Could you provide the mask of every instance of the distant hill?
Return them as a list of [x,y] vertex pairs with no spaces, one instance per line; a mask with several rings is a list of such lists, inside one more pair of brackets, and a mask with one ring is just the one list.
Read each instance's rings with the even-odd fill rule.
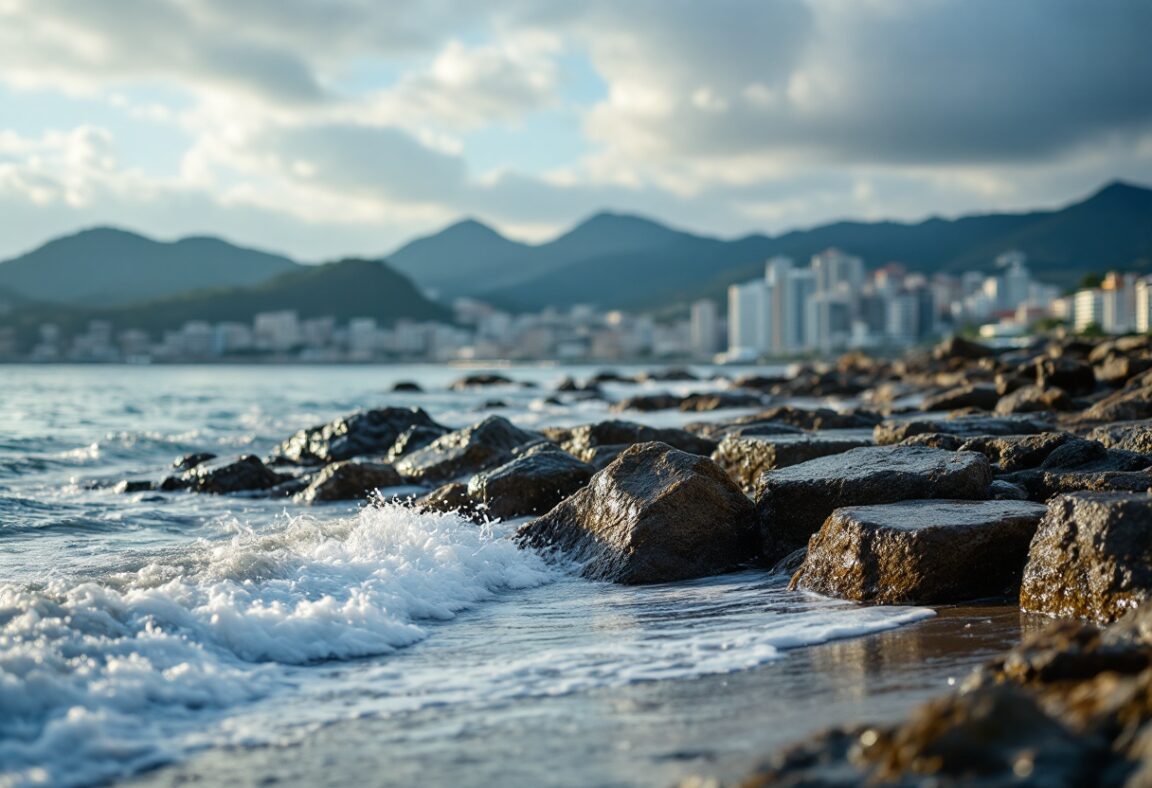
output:
[[300,265],[285,257],[236,246],[216,238],[192,237],[172,242],[161,242],[134,233],[112,228],[95,228],[53,240],[26,254],[0,263],[0,288],[34,301],[95,306],[118,306],[202,289],[250,286],[297,269]]
[[918,223],[843,221],[774,236],[755,235],[733,240],[709,238],[676,230],[640,217],[600,213],[551,242],[534,246],[508,241],[487,226],[481,252],[470,256],[467,248],[452,250],[435,235],[421,240],[425,254],[420,265],[405,268],[420,285],[432,286],[429,271],[436,271],[436,282],[453,281],[444,294],[477,296],[516,311],[588,303],[604,308],[658,308],[704,296],[722,299],[726,286],[761,274],[766,258],[783,253],[802,263],[825,248],[837,247],[862,257],[873,267],[896,261],[923,272],[991,270],[996,255],[1015,248],[1027,252],[1033,272],[1039,279],[1066,286],[1075,283],[1083,273],[1114,267],[1141,270],[1152,268],[1152,189],[1115,181],[1087,198],[1059,210],[975,215],[952,219],[932,218]]
[[303,319],[331,316],[342,322],[359,317],[372,317],[385,326],[403,318],[451,322],[451,313],[446,308],[425,298],[409,279],[380,261],[350,259],[325,265],[303,266],[255,287],[194,292],[182,296],[114,309],[39,307],[15,312],[7,318],[0,317],[0,324],[14,324],[26,331],[46,321],[54,322],[68,333],[84,327],[90,319],[110,320],[115,330],[138,328],[151,332],[178,328],[187,322],[197,320],[212,322],[234,321],[250,323],[255,313],[293,309]]

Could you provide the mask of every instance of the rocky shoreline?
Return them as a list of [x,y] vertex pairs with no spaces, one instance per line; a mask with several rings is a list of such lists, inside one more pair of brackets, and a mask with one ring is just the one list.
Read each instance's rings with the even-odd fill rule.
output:
[[[417,408],[382,408],[299,431],[268,456],[223,460],[203,454],[181,458],[169,476],[157,482],[129,480],[118,485],[123,492],[175,491],[293,498],[304,505],[334,500],[396,500],[421,509],[459,511],[471,520],[528,518],[515,537],[520,544],[553,555],[588,577],[628,584],[672,582],[757,565],[790,572],[793,588],[865,602],[938,605],[991,599],[1058,620],[976,674],[958,694],[932,702],[901,724],[835,729],[768,759],[747,784],[969,783],[1152,784],[1152,633],[1152,500],[1152,341],[1143,336],[1101,340],[1056,336],[1026,348],[999,351],[959,338],[893,362],[851,353],[832,364],[803,366],[790,377],[747,377],[729,381],[726,389],[680,395],[650,392],[653,381],[692,381],[692,373],[676,369],[631,382],[611,373],[563,383],[546,396],[554,403],[604,396],[604,383],[648,382],[645,392],[615,401],[612,411],[759,409],[736,418],[661,430],[621,419],[568,428],[527,431],[494,414],[464,429],[450,430]],[[458,380],[458,388],[514,385],[499,375]]]

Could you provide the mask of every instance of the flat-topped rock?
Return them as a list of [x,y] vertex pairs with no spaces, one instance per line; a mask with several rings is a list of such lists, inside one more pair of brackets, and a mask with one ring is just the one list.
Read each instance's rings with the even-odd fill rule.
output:
[[926,397],[921,404],[921,410],[928,411],[947,411],[962,408],[976,408],[984,410],[991,410],[997,406],[1000,396],[993,384],[970,384],[951,389]]
[[367,455],[382,455],[387,453],[400,435],[413,426],[440,427],[420,408],[393,408],[389,407],[362,412],[322,425],[300,430],[273,451],[273,460],[309,465],[329,463]]
[[974,452],[956,452],[917,446],[859,448],[765,473],[761,478],[756,498],[757,516],[765,558],[772,562],[805,545],[833,511],[841,507],[891,503],[915,499],[987,499],[992,477],[987,457]]
[[680,429],[661,429],[623,420],[612,420],[585,425],[569,429],[549,432],[549,437],[574,456],[586,462],[592,462],[597,455],[603,453],[596,450],[601,447],[616,447],[613,457],[626,447],[639,443],[662,442],[687,453],[710,455],[717,445],[717,441]]
[[757,557],[752,504],[724,471],[707,457],[685,453],[661,443],[647,443],[631,447],[591,479],[589,484],[541,517],[523,526],[516,536],[522,546],[551,551],[566,560],[581,565],[581,574],[590,578],[628,584],[658,583],[722,573]]
[[880,445],[894,445],[916,435],[934,433],[967,437],[1035,434],[1052,430],[1052,425],[1049,421],[1032,416],[996,416],[968,415],[950,419],[891,419],[883,421],[874,428],[874,441]]
[[1022,610],[1060,617],[1075,617],[1108,623],[1152,596],[1152,494],[1084,493],[1063,494],[1050,502],[1032,544],[1021,587],[1020,602]]
[[1016,594],[1032,538],[1046,509],[1042,504],[1004,500],[982,501],[918,500],[875,506],[860,506],[837,509],[811,539],[804,562],[789,587],[857,601],[869,601],[885,604],[932,604]]
[[498,466],[512,459],[516,450],[545,440],[541,435],[520,429],[503,417],[491,416],[474,425],[443,435],[427,446],[409,454],[397,461],[395,467],[406,480],[427,485],[442,483]]
[[592,466],[549,444],[541,444],[495,469],[480,472],[471,479],[468,486],[468,497],[477,504],[482,505],[489,516],[504,519],[544,513],[588,483],[595,471]]
[[1037,385],[1025,385],[1003,396],[994,406],[995,414],[1004,415],[1023,413],[1042,413],[1071,410],[1074,402],[1066,391],[1057,387],[1044,387]]
[[755,493],[761,476],[769,470],[790,466],[817,458],[836,454],[872,444],[871,436],[866,432],[845,431],[838,434],[834,432],[801,433],[770,436],[742,435],[725,437],[712,454],[712,458],[749,494]]
[[1123,389],[1097,402],[1083,412],[1084,419],[1091,421],[1132,421],[1152,418],[1152,386],[1135,389]]
[[393,487],[403,484],[402,478],[392,465],[381,463],[366,463],[346,461],[332,464],[324,468],[298,496],[297,500],[304,503],[315,503],[331,501],[364,499],[378,488]]
[[1093,429],[1088,433],[1087,437],[1098,441],[1106,447],[1137,452],[1147,454],[1152,454],[1152,419],[1119,422],[1100,426]]

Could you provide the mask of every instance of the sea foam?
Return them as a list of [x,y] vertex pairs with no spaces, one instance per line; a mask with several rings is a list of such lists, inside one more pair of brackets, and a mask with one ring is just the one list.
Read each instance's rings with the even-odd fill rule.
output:
[[549,583],[556,572],[488,527],[475,526],[452,514],[423,514],[394,504],[363,509],[356,518],[322,522],[307,518],[286,518],[280,526],[253,534],[236,525],[232,538],[201,542],[195,550],[129,573],[78,584],[55,581],[37,589],[0,583],[0,785],[92,783],[174,758],[195,722],[274,691],[286,674],[275,667],[386,654],[425,638],[429,621],[444,620],[501,592]]

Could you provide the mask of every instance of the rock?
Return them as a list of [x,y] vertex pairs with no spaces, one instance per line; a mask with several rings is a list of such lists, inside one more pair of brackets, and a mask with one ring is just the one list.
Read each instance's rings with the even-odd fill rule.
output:
[[466,518],[478,522],[482,521],[483,517],[479,513],[475,503],[468,493],[468,485],[460,482],[450,482],[413,501],[413,506],[422,511],[450,513],[457,513]]
[[503,375],[486,373],[479,373],[467,375],[453,382],[449,387],[451,390],[460,391],[478,387],[484,387],[514,384],[513,380]]
[[936,346],[933,351],[933,357],[939,360],[975,360],[994,357],[995,353],[992,349],[984,345],[971,341],[959,336],[953,336]]
[[1028,491],[1019,485],[1011,483],[1001,479],[994,479],[989,489],[989,494],[993,500],[1016,501],[1024,501],[1029,499]]
[[1111,422],[1120,421],[1131,421],[1152,418],[1152,387],[1145,387],[1136,390],[1123,389],[1094,404],[1085,411],[1083,415],[1086,420]]
[[851,449],[871,445],[871,438],[858,435],[838,436],[825,432],[770,436],[727,436],[710,456],[748,493],[754,493],[760,478],[766,471],[793,465],[820,457],[842,453]]
[[[1040,467],[1052,453],[1067,443],[1078,440],[1074,435],[1061,432],[1046,432],[1032,435],[1013,435],[962,439],[957,436],[951,436],[953,443],[944,446],[943,442],[937,447],[965,451],[976,451],[982,453],[1004,473]],[[929,440],[934,434],[911,438]],[[937,445],[932,442],[925,445]]]
[[614,370],[602,370],[589,378],[588,385],[599,385],[605,383],[617,383],[632,384],[636,382],[635,378],[625,376]]
[[195,467],[211,460],[216,459],[217,455],[213,453],[205,452],[199,452],[185,455],[174,460],[171,466],[178,471],[188,471]]
[[992,478],[989,463],[983,455],[972,452],[952,452],[924,447],[899,446],[895,447],[866,447],[768,472],[761,477],[756,503],[763,552],[770,563],[805,544],[834,510],[842,507],[890,503],[905,500],[934,498],[957,499],[986,499]]
[[837,508],[810,541],[805,561],[789,587],[857,601],[868,601],[884,604],[937,604],[1017,593],[1030,542],[1046,509],[1040,504],[1017,501],[964,501],[916,500],[876,506]]
[[206,463],[198,465],[178,477],[170,477],[162,483],[160,489],[166,491],[185,489],[198,493],[221,494],[267,490],[276,486],[287,479],[268,468],[259,458],[252,455],[245,455],[233,462],[221,463]]
[[362,412],[322,425],[299,431],[278,447],[273,454],[274,461],[311,465],[326,464],[359,456],[386,453],[401,434],[413,426],[440,427],[420,408],[394,408],[390,407]]
[[843,413],[827,408],[818,408],[808,409],[787,405],[772,408],[756,413],[740,417],[723,423],[730,425],[776,424],[807,430],[852,429],[872,428],[882,420],[878,415],[867,411],[858,411]]
[[[593,424],[580,426],[564,431],[553,433],[550,437],[572,455],[583,461],[592,463],[602,447],[626,447],[638,443],[661,442],[688,453],[710,455],[717,445],[716,441],[679,429],[660,429],[622,420],[612,420]],[[618,448],[613,457],[620,452]]]
[[403,480],[393,466],[388,464],[344,461],[327,466],[317,474],[305,490],[299,494],[299,500],[304,503],[363,499],[378,488],[393,487],[403,484]]
[[1020,413],[1065,411],[1073,408],[1073,402],[1067,392],[1059,388],[1043,388],[1038,385],[1030,385],[1021,387],[999,399],[994,408],[996,414],[1004,415]]
[[1058,494],[1078,492],[1122,492],[1139,493],[1146,492],[1152,484],[1152,475],[1145,471],[1093,471],[1089,470],[1055,471],[1033,470],[1017,472],[1000,477],[1004,480],[1022,487],[1027,491],[1030,501],[1045,502]]
[[417,425],[410,427],[400,434],[389,449],[385,458],[388,463],[393,464],[400,458],[429,445],[450,431],[447,427],[437,425]]
[[631,410],[642,412],[649,412],[661,410],[670,410],[679,408],[681,400],[679,396],[664,393],[631,396],[613,404],[610,409],[613,413]]
[[491,399],[483,402],[479,409],[483,410],[500,409],[508,408],[507,402],[501,399]]
[[1137,358],[1129,356],[1111,356],[1095,366],[1095,376],[1098,381],[1108,386],[1119,387],[1152,368],[1152,360],[1145,358]]
[[990,416],[974,415],[948,419],[913,419],[909,420],[893,419],[883,421],[874,428],[874,441],[881,446],[897,444],[915,435],[929,433],[951,434],[966,437],[1033,434],[1050,431],[1053,427],[1048,421],[1030,416]]
[[749,389],[764,392],[770,391],[773,387],[785,384],[790,380],[786,377],[757,375],[753,374],[748,374],[739,376],[734,380],[732,385],[737,388]]
[[1091,365],[1068,356],[1043,358],[1035,363],[1036,385],[1042,388],[1059,388],[1073,395],[1081,395],[1091,393],[1096,387],[1096,375]]
[[542,444],[531,449],[500,467],[479,473],[472,478],[468,486],[468,495],[471,500],[485,507],[490,516],[503,519],[542,514],[588,483],[594,472],[594,468],[553,446]]
[[654,381],[659,382],[692,382],[700,380],[698,376],[686,368],[673,367],[660,370],[649,371],[640,375],[638,381],[643,382]]
[[682,412],[702,412],[730,408],[739,408],[758,407],[764,405],[764,398],[754,394],[735,392],[693,393],[681,400],[678,407]]
[[421,484],[430,485],[453,480],[501,465],[512,459],[514,450],[545,440],[541,435],[522,430],[501,416],[490,416],[481,422],[466,428],[445,434],[426,446],[400,458],[394,465],[404,479]]
[[1103,425],[1095,428],[1088,433],[1087,437],[1100,442],[1106,447],[1136,452],[1144,454],[1152,454],[1152,420],[1139,420]]
[[647,443],[633,446],[592,478],[589,484],[543,516],[523,526],[516,537],[521,545],[556,551],[559,555],[583,565],[583,576],[627,584],[659,583],[721,573],[756,558],[756,543],[751,502],[716,464],[706,457],[689,454],[660,443]]
[[724,437],[796,435],[812,434],[799,428],[776,422],[752,422],[745,424],[733,424],[726,422],[693,422],[684,426],[686,431],[714,440],[722,440]]
[[152,491],[156,486],[150,481],[144,480],[122,480],[113,487],[113,491],[118,494],[128,494]]
[[392,391],[398,393],[421,393],[425,390],[419,384],[413,381],[398,381],[392,387]]
[[951,389],[928,397],[921,403],[921,410],[928,411],[946,411],[961,408],[977,408],[983,410],[991,410],[997,406],[999,395],[994,385],[984,384],[971,384]]
[[1152,595],[1152,499],[1149,494],[1074,493],[1060,496],[1051,502],[1033,541],[1021,588],[1020,602],[1022,610],[1060,617],[1076,617],[1105,622],[1113,621]]

